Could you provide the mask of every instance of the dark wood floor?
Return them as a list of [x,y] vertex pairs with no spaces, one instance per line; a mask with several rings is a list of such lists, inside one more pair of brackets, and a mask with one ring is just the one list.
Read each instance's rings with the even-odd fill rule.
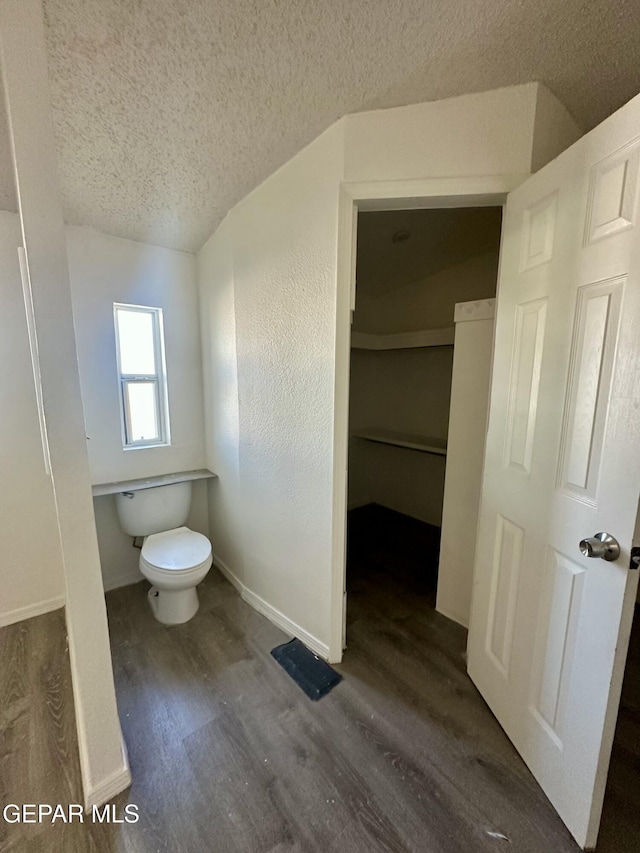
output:
[[[0,629],[0,809],[7,804],[81,802],[80,774],[70,673],[66,643],[66,630],[63,609]],[[42,832],[41,826],[7,825],[0,812],[0,851],[32,849],[25,841]]]
[[637,853],[640,849],[640,606],[638,604],[634,621],[613,748],[597,850],[606,853],[617,851],[631,851]]
[[[152,618],[142,584],[111,592],[107,596],[119,708],[135,782],[116,802],[120,809],[127,803],[137,804],[142,818],[137,825],[8,827],[0,821],[0,850],[30,853],[153,853],[160,851],[243,853],[412,851],[443,853],[510,850],[519,853],[575,853],[577,848],[464,672],[465,631],[433,610],[434,572],[406,544],[413,536],[425,554],[437,549],[437,531],[374,511],[352,517],[350,542],[348,650],[340,668],[345,680],[317,704],[310,701],[268,654],[285,636],[248,606],[214,569],[200,588],[201,609],[192,623],[167,629]],[[81,800],[63,622],[59,612],[0,631],[1,792],[4,802],[77,802]],[[629,784],[637,783],[638,762],[631,737],[626,746],[624,780],[608,797],[600,851],[635,851],[633,835],[614,836],[621,809],[635,803]]]

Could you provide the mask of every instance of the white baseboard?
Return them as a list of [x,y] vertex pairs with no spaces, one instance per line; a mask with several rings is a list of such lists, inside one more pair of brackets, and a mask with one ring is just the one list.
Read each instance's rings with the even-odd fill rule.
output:
[[242,596],[245,586],[237,577],[221,558],[213,554],[213,562],[215,567],[219,569],[224,576],[240,594]]
[[126,744],[122,738],[122,767],[115,771],[96,785],[89,787],[84,793],[84,801],[85,811],[89,811],[95,806],[100,806],[106,803],[129,786],[132,780],[129,764]]
[[0,613],[0,627],[4,627],[28,619],[59,609],[65,606],[66,600],[64,594],[44,601],[37,602],[33,604],[4,613]]
[[106,592],[138,583],[144,579],[144,577],[140,571],[136,569],[134,572],[130,570],[109,578],[103,578],[104,590]]
[[[86,692],[80,693],[78,671],[74,643],[70,640],[68,644],[68,651],[75,711],[76,732],[81,775],[84,806],[86,811],[103,804],[128,787],[132,783],[127,750],[114,701],[114,710],[118,727],[116,732],[112,732],[113,742],[107,746],[116,753],[108,761],[112,769],[98,778],[94,778],[89,740],[93,740],[93,751],[95,756],[95,738],[100,738],[102,748],[104,735],[97,731],[88,732],[85,714],[86,704],[84,700]],[[67,611],[67,636],[71,635],[69,628],[69,614]],[[116,751],[119,745],[119,756]],[[104,763],[105,756],[101,759]]]
[[214,555],[214,563],[221,572],[238,591],[242,599],[286,633],[298,638],[310,649],[320,657],[326,660],[329,658],[329,647],[290,619],[284,614],[246,586],[220,558]]
[[436,611],[450,620],[455,622],[463,627],[468,630],[469,627],[468,622],[468,618],[466,618],[460,614],[449,610],[448,608],[440,606],[437,602],[436,605]]

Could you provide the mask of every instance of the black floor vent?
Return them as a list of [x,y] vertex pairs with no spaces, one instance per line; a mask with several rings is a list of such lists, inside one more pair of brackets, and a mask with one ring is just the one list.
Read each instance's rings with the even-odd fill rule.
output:
[[276,647],[270,653],[300,687],[311,700],[316,701],[322,698],[337,684],[342,680],[342,676],[324,661],[319,658],[298,639],[294,639],[287,643]]

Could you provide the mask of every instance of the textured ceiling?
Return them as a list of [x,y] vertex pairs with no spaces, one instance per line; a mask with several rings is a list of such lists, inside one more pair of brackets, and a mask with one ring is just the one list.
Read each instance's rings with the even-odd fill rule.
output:
[[[67,221],[138,240],[196,251],[232,205],[341,115],[354,111],[435,99],[535,80],[544,81],[587,130],[640,90],[640,0],[354,0],[45,0],[52,97],[59,152],[63,204]],[[0,182],[7,165],[6,151],[0,151]],[[6,183],[0,190],[0,204],[8,198]]]

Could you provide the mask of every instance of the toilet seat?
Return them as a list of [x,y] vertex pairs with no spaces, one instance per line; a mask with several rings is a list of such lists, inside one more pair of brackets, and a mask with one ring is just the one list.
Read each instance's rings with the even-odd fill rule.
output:
[[151,535],[146,538],[142,548],[140,558],[141,568],[145,566],[155,572],[165,575],[182,576],[197,572],[202,569],[211,567],[211,544],[207,537],[186,527],[181,527]]

